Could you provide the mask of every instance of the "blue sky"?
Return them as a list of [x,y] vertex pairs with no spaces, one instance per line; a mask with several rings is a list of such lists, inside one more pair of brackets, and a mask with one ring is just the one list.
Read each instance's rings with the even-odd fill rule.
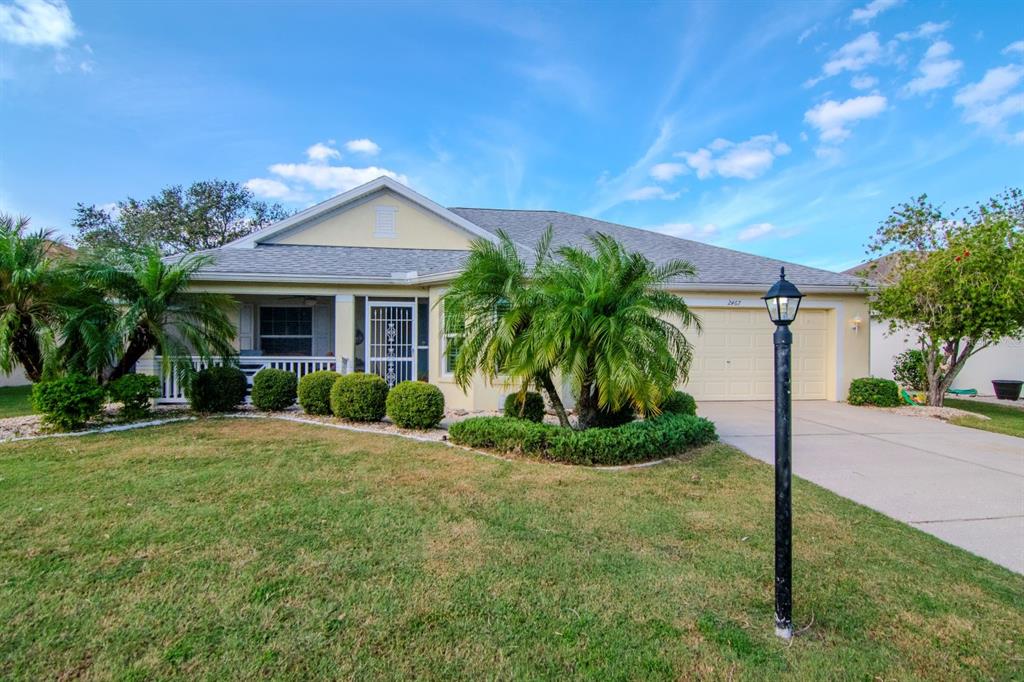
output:
[[925,3],[867,0],[855,2],[654,4],[120,3],[0,0],[0,211],[30,215],[35,225],[66,231],[76,202],[107,204],[129,195],[143,199],[166,185],[216,177],[248,182],[257,193],[297,209],[387,172],[445,205],[560,209],[836,270],[862,261],[863,245],[893,204],[923,192],[951,206],[972,203],[1024,179],[1024,9],[1016,3]]

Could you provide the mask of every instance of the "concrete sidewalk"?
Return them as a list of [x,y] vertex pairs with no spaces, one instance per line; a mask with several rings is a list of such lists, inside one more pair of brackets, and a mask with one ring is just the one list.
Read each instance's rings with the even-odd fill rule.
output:
[[[1015,571],[1024,574],[1024,439],[947,424],[937,419],[906,416],[838,403],[810,401],[794,403],[793,440],[793,468],[794,474]],[[767,463],[774,463],[774,410],[772,402],[704,402],[698,412],[714,421],[722,440]]]

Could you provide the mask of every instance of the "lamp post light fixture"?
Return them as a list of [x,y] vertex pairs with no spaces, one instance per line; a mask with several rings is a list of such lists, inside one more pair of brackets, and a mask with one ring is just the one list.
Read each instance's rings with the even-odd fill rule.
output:
[[763,297],[770,317],[776,328],[774,335],[775,395],[775,634],[788,641],[792,636],[792,587],[791,452],[791,353],[792,335],[789,326],[795,319],[803,296],[794,284],[786,280],[784,266],[780,272],[780,278]]

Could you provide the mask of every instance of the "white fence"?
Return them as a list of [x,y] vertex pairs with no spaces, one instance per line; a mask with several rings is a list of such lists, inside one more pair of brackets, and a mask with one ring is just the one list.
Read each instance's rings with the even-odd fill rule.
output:
[[[338,367],[338,359],[334,357],[280,356],[243,356],[238,359],[238,365],[245,375],[251,390],[252,380],[256,373],[265,368],[272,368],[293,372],[299,379],[308,373],[324,370],[332,370],[347,374],[350,370],[348,358],[340,358],[340,371]],[[173,371],[162,376],[161,389],[161,397],[157,399],[157,403],[183,403],[187,402],[182,381]],[[138,365],[138,370],[143,373],[161,375],[162,358],[157,356],[150,362],[141,361]],[[199,356],[191,356],[191,364],[196,370],[203,369],[206,365]],[[212,364],[221,364],[216,359]]]

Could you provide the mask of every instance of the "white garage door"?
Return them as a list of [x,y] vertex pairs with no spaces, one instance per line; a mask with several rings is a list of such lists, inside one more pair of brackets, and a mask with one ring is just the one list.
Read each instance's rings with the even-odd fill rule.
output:
[[[774,394],[773,335],[774,329],[764,309],[712,308],[693,308],[703,322],[703,333],[699,336],[694,333],[687,334],[695,348],[689,381],[683,388],[699,400],[771,400]],[[824,310],[802,309],[791,328],[793,333],[793,399],[825,399],[829,348],[828,312]]]

